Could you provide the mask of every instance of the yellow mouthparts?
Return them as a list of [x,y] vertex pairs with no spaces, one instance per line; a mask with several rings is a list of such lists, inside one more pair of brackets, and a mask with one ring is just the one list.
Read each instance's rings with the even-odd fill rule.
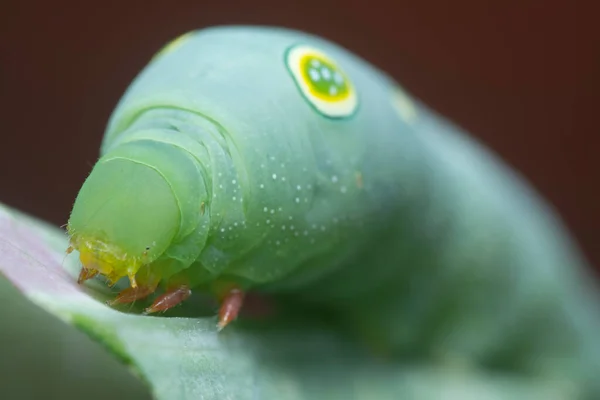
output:
[[83,238],[74,236],[71,240],[71,248],[79,251],[79,257],[83,267],[78,279],[79,283],[92,278],[99,274],[104,276],[113,284],[123,277],[128,276],[132,289],[137,287],[135,276],[142,265],[141,260],[137,257],[129,255],[115,246],[95,238]]

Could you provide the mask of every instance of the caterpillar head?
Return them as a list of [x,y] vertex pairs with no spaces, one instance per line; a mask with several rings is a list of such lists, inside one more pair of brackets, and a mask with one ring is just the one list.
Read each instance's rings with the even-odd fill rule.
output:
[[181,216],[176,197],[171,187],[162,175],[154,167],[123,157],[105,157],[98,162],[80,190],[75,202],[68,225],[71,250],[78,250],[83,268],[80,281],[98,274],[103,275],[113,283],[123,277],[128,276],[135,287],[135,275],[141,267],[157,259],[168,247],[179,230]]

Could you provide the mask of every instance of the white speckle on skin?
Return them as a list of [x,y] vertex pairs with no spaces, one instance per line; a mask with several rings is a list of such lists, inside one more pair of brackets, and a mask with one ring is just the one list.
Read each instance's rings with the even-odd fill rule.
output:
[[264,189],[264,184],[260,184],[259,187],[262,189]]
[[347,190],[346,186],[342,186],[340,189],[341,193],[345,193],[344,194],[348,191]]
[[282,177],[281,180],[284,181],[287,179],[284,177]]
[[296,197],[295,199],[296,203],[300,203],[300,198]]
[[270,157],[271,161],[275,161],[275,157],[273,156]]
[[264,212],[268,212],[268,208],[266,207],[264,207],[263,210]]
[[293,216],[289,216],[289,220],[293,220]]
[[272,175],[272,179],[275,180],[276,180],[277,176],[275,173],[273,174]]
[[238,226],[238,223],[236,222],[234,222],[234,226]]
[[223,185],[221,184],[219,184],[219,188],[223,189]]
[[274,214],[275,210],[273,209],[271,209],[270,212],[272,214]]
[[281,206],[280,208],[279,206],[278,211],[282,211],[283,210]]
[[297,185],[297,187],[296,187],[299,192],[301,189],[301,185]]
[[290,230],[294,230],[295,229],[294,225],[291,225],[290,228]]
[[279,246],[280,245],[280,241],[276,241],[276,245]]
[[221,232],[225,232],[225,228],[221,228],[221,230],[220,228]]
[[236,195],[235,197],[234,195],[232,198],[233,201],[236,201],[237,199]]
[[284,225],[282,225],[281,229],[284,230],[286,229],[286,226]]
[[267,219],[266,222],[267,225],[270,224],[270,219]]
[[233,183],[235,185],[237,182],[234,178],[232,181],[232,185]]
[[334,183],[338,182],[338,178],[335,174],[331,179],[333,183]]

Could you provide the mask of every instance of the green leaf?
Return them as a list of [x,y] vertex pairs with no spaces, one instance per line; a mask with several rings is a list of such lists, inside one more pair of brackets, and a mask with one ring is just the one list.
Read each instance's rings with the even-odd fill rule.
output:
[[[487,375],[463,365],[405,365],[376,358],[317,320],[302,316],[257,321],[253,324],[235,323],[218,333],[214,315],[190,317],[143,316],[135,313],[136,309],[114,310],[104,303],[112,294],[99,281],[85,287],[77,285],[78,262],[76,256],[64,257],[68,239],[63,231],[11,209],[0,206],[0,271],[17,290],[0,281],[1,320],[3,325],[0,371],[4,377],[32,370],[34,364],[48,365],[38,386],[51,398],[80,398],[88,387],[86,398],[112,397],[117,392],[125,398],[147,398],[146,387],[155,399],[307,399],[537,399],[568,398],[556,385],[534,384],[524,379]],[[31,385],[19,385],[18,377],[5,385],[0,383],[0,398],[34,398]],[[192,305],[178,314],[200,315]],[[79,332],[84,332],[91,340],[84,342]],[[15,335],[17,324],[22,324],[20,336]],[[7,387],[20,393],[11,397]],[[38,307],[24,303],[22,295]],[[64,387],[58,388],[58,380],[62,377]],[[22,365],[14,368],[17,357]],[[106,352],[98,351],[101,344]]]

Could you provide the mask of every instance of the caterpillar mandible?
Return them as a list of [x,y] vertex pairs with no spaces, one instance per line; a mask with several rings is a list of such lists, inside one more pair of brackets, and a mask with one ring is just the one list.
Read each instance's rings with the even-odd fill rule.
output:
[[68,224],[71,250],[77,250],[82,264],[80,283],[99,274],[114,282],[128,276],[131,285],[117,296],[115,302],[132,302],[164,289],[146,312],[150,313],[174,307],[195,291],[208,291],[222,299],[220,328],[235,319],[246,292],[258,291],[334,310],[342,321],[399,356],[428,356],[434,353],[455,354],[487,367],[536,371],[560,371],[560,375],[591,386],[600,358],[594,331],[599,327],[596,304],[583,288],[585,261],[550,208],[517,175],[467,134],[407,94],[392,78],[345,48],[313,35],[280,27],[212,27],[182,35],[159,52],[129,87],[109,120],[98,160],[78,194]]

